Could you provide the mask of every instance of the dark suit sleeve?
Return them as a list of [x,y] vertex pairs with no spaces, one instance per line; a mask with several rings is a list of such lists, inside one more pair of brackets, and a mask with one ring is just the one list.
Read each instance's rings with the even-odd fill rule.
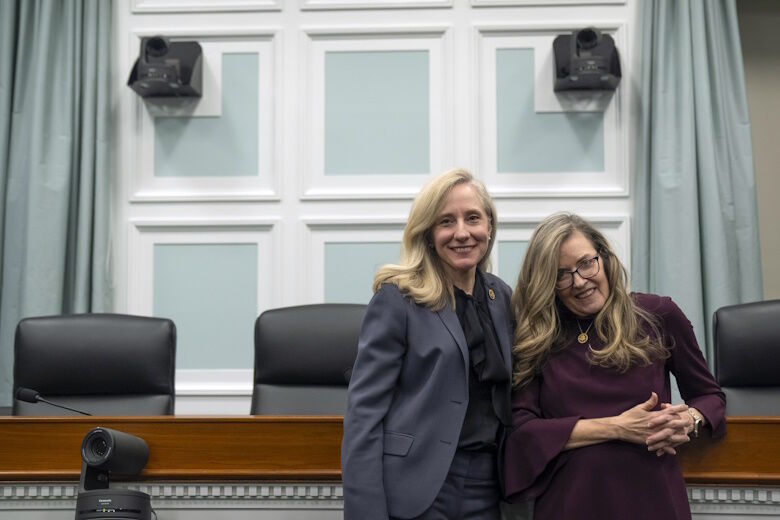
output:
[[409,304],[394,285],[383,285],[374,296],[368,307],[359,341],[357,357],[349,387],[348,406],[344,421],[344,432],[341,457],[344,498],[344,520],[388,519],[388,515],[383,480],[383,421],[391,403],[406,351],[406,308]]

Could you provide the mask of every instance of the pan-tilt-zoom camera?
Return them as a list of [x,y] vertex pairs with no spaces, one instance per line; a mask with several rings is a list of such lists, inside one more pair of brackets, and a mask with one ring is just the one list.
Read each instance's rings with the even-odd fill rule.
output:
[[615,90],[620,82],[622,75],[618,50],[612,37],[608,34],[603,34],[597,29],[593,27],[588,27],[583,29],[574,31],[570,34],[556,36],[553,42],[554,72],[554,91],[587,90]]
[[200,44],[194,41],[172,41],[162,36],[153,36],[141,38],[139,56],[132,69],[127,84],[143,98],[186,97],[200,97],[202,93],[202,50]]
[[138,475],[146,465],[149,455],[148,446],[143,439],[126,433],[101,427],[97,427],[88,432],[83,439],[81,447],[82,465],[81,478],[76,510],[76,520],[107,520],[116,518],[138,520],[151,520],[151,507],[149,495],[140,491],[109,489],[111,475],[132,476]]

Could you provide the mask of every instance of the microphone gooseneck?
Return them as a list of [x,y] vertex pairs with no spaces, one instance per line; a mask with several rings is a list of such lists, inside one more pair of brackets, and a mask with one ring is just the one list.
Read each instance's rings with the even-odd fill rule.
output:
[[40,396],[39,392],[33,389],[23,387],[19,387],[15,394],[17,399],[26,402],[33,403],[42,402],[52,406],[71,411],[86,416],[91,416],[92,414],[63,405],[49,401]]

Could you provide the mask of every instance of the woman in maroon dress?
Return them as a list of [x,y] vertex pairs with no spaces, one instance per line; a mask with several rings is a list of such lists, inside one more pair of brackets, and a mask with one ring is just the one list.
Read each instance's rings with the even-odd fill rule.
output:
[[[725,435],[725,397],[707,368],[688,319],[671,299],[650,294],[627,293],[627,274],[602,234],[579,216],[561,213],[547,218],[536,229],[528,246],[513,300],[517,323],[514,352],[513,426],[505,444],[505,486],[510,502],[535,498],[534,520],[583,519],[691,519],[685,486],[675,448],[706,427],[714,438]],[[670,373],[675,375],[681,395],[687,404],[671,405]]]

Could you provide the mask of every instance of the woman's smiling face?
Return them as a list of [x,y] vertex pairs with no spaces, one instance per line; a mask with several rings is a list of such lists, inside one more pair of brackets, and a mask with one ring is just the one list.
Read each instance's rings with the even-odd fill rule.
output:
[[438,256],[441,260],[445,271],[451,281],[455,282],[467,275],[473,278],[476,268],[487,252],[491,228],[491,224],[476,190],[471,184],[463,183],[453,187],[449,194],[433,228],[433,245]]
[[[558,296],[562,303],[573,313],[577,316],[584,317],[595,315],[602,309],[609,295],[609,285],[601,258],[598,258],[599,270],[597,274],[590,278],[584,278],[578,273],[573,273],[573,284],[565,289],[557,289]],[[598,253],[591,242],[579,231],[574,231],[561,245],[559,254],[558,269],[564,271],[571,272],[578,268],[582,262],[595,258]]]

